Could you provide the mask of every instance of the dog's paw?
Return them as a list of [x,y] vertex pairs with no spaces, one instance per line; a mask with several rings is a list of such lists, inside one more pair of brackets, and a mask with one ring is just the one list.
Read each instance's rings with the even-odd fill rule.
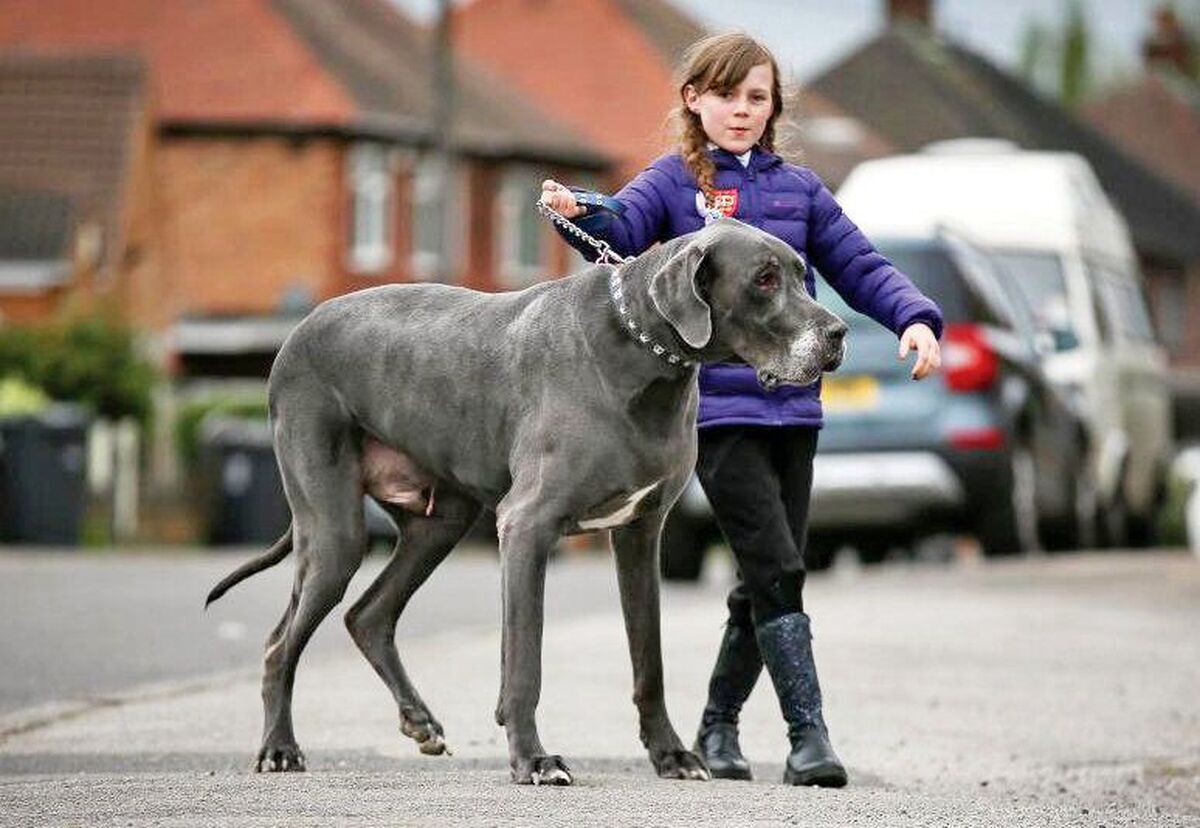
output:
[[295,743],[280,745],[264,745],[258,755],[255,766],[255,772],[302,772],[306,770],[305,759],[304,755]]
[[687,780],[708,781],[710,777],[710,773],[702,761],[695,753],[682,749],[675,749],[651,755],[651,759],[658,776],[662,778]]
[[401,720],[400,727],[403,734],[417,742],[420,753],[428,755],[452,754],[445,740],[441,725],[426,712],[410,709],[401,710]]
[[571,785],[573,781],[572,774],[562,757],[557,755],[548,755],[544,756],[535,756],[518,760],[512,770],[512,781],[518,784],[545,785]]

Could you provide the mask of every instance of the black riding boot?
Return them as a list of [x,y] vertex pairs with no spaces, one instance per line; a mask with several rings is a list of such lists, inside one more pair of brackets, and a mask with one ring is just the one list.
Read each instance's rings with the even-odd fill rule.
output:
[[844,767],[831,746],[822,714],[822,701],[811,644],[810,619],[802,612],[784,615],[759,625],[756,631],[761,656],[773,681],[788,728],[789,738],[792,748],[786,764],[783,780],[785,784],[842,787],[847,783],[847,775]]
[[762,663],[753,629],[729,623],[725,629],[709,685],[708,696],[696,742],[696,749],[715,778],[748,780],[752,778],[750,766],[740,750],[737,726],[740,710],[752,691],[762,668]]

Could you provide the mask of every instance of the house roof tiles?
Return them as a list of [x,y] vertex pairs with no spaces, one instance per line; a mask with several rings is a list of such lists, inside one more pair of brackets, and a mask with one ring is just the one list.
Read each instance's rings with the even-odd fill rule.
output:
[[[157,113],[163,123],[176,128],[216,129],[248,126],[285,131],[323,130],[384,135],[420,142],[433,140],[432,65],[427,36],[384,0],[160,0],[4,0],[4,12],[0,17],[0,47],[68,52],[125,51],[141,55],[149,65]],[[489,155],[530,156],[602,168],[607,158],[459,60],[459,106],[452,135],[462,151]]]
[[669,66],[677,65],[687,48],[707,34],[706,29],[667,0],[614,0],[660,53]]
[[1123,86],[1085,108],[1085,114],[1090,122],[1152,169],[1188,190],[1196,203],[1200,205],[1200,83],[1170,69],[1160,69],[1147,73],[1132,83]]
[[[434,60],[432,36],[378,0],[345,0],[335,5],[322,0],[273,0],[273,4],[357,103],[360,124],[380,130],[416,131],[417,135],[430,139],[436,103],[431,77]],[[593,167],[603,167],[608,161],[567,129],[547,118],[511,91],[461,58],[455,62],[455,102],[451,131],[455,143],[464,150],[486,156],[530,157],[545,156]]]
[[[0,222],[2,255],[59,254],[64,234],[71,221],[95,221],[102,232],[103,251],[110,253],[116,249],[112,243],[119,232],[121,193],[130,159],[134,130],[139,126],[145,104],[143,64],[133,56],[53,56],[0,52],[0,186],[4,191],[5,216]],[[19,237],[27,240],[30,249],[20,248]]]

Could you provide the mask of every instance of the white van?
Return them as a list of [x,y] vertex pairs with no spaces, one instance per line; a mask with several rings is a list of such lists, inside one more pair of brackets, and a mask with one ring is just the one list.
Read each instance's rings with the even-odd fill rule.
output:
[[1092,437],[1091,472],[1101,498],[1106,536],[1115,545],[1147,539],[1163,492],[1172,442],[1165,353],[1155,339],[1143,293],[1143,284],[1125,221],[1104,192],[1086,159],[1073,153],[1024,151],[1005,141],[966,139],[933,144],[920,153],[867,161],[854,169],[836,195],[844,210],[868,235],[928,237],[940,226],[953,228],[988,250],[1018,284],[1038,322],[1046,375],[1075,395]]

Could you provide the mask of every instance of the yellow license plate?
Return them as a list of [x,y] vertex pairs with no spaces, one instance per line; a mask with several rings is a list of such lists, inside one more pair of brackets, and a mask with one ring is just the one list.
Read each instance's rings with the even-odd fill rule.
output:
[[858,411],[874,409],[879,404],[879,383],[875,377],[864,375],[857,376],[825,376],[822,385],[822,401],[825,409],[831,411]]

